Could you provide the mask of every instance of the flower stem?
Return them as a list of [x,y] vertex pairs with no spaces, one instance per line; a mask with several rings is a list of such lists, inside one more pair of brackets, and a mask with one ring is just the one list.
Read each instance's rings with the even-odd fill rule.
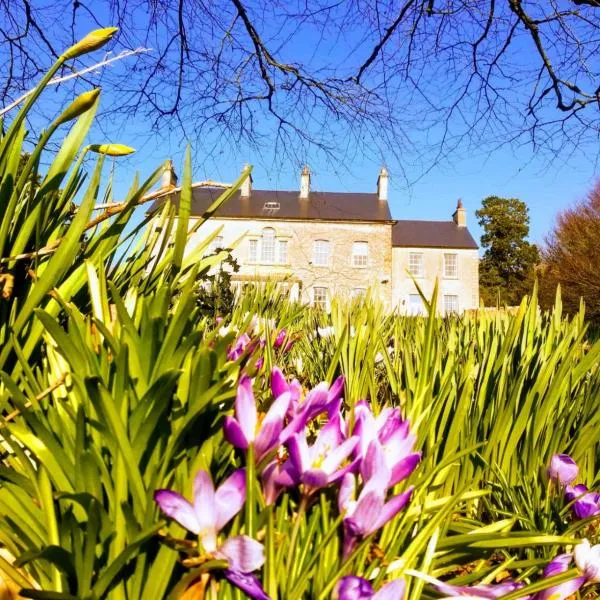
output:
[[287,579],[286,592],[290,587],[293,582],[294,568],[293,560],[295,553],[297,539],[301,523],[303,521],[308,501],[308,495],[303,494],[299,505],[290,540],[286,565],[288,575]]

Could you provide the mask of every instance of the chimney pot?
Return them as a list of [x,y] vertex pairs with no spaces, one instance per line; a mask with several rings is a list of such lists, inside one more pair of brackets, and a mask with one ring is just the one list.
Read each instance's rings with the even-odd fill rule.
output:
[[177,176],[174,169],[172,160],[170,158],[166,163],[162,173],[161,182],[161,189],[171,189],[177,186]]
[[310,193],[310,171],[309,166],[305,164],[301,172],[300,183],[300,198],[308,198]]
[[385,167],[381,167],[377,182],[377,186],[378,200],[383,201],[388,201],[388,188],[389,178],[387,169]]
[[466,211],[463,206],[462,199],[459,198],[457,204],[456,210],[453,215],[453,220],[458,227],[467,227]]
[[[241,197],[245,198],[249,198],[251,194],[252,184],[252,177],[249,173],[248,176],[244,181],[240,189]],[[251,166],[247,163],[243,166],[242,175],[246,172],[251,170]]]

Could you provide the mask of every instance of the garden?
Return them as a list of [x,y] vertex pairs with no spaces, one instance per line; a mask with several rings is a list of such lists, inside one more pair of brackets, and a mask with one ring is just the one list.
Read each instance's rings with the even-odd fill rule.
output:
[[[145,178],[134,179],[124,200],[113,198],[113,170],[134,148],[87,138],[102,98],[99,88],[82,94],[60,112],[26,154],[28,117],[58,69],[78,57],[102,48],[116,30],[96,30],[65,51],[4,127],[0,145],[0,378],[2,461],[0,465],[0,569],[4,598],[108,600],[166,599],[382,599],[491,598],[545,600],[597,598],[600,575],[599,515],[600,345],[588,332],[584,305],[576,316],[563,315],[559,288],[552,311],[539,309],[535,290],[512,314],[499,311],[441,318],[434,299],[425,298],[428,317],[391,315],[370,295],[349,301],[333,300],[330,314],[291,302],[276,287],[266,284],[246,289],[223,315],[199,309],[198,293],[210,270],[228,258],[226,249],[210,253],[211,235],[191,249],[187,241],[241,185],[248,172],[226,189],[201,220],[189,223],[192,184],[191,151],[187,152],[178,205],[170,201],[170,190],[155,189],[164,165]],[[158,198],[166,201],[139,216]]]

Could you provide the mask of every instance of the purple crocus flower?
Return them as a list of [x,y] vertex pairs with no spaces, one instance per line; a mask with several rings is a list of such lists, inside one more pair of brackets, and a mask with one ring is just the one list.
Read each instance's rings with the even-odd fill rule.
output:
[[308,446],[305,429],[291,436],[287,443],[289,454],[289,460],[283,465],[281,475],[277,480],[280,485],[292,485],[303,484],[307,495],[340,479],[354,467],[354,462],[342,467],[342,463],[350,456],[359,441],[358,437],[354,436],[345,440],[341,428],[341,417],[337,413],[320,429],[312,446]]
[[298,380],[294,379],[288,384],[282,372],[278,367],[273,367],[271,374],[271,388],[273,397],[277,398],[286,392],[290,394],[290,404],[288,410],[288,414],[293,413],[299,402],[302,392],[302,387]]
[[578,519],[584,519],[595,515],[600,514],[600,494],[593,492],[589,492],[586,486],[582,484],[578,484],[574,486],[567,485],[565,489],[565,499],[568,503],[573,502],[571,507],[573,512]]
[[[580,576],[566,582],[552,586],[535,594],[531,600],[565,600],[571,597],[586,581],[586,576]],[[568,570],[574,556],[568,552],[557,556],[550,561],[543,571],[543,576],[547,578],[555,576]]]
[[405,584],[402,579],[398,579],[391,581],[383,586],[375,593],[372,586],[366,579],[355,576],[346,576],[341,579],[336,586],[334,597],[338,600],[403,600],[405,593]]
[[388,408],[383,410],[378,417],[374,416],[368,404],[364,400],[356,403],[354,434],[359,436],[360,440],[357,450],[358,457],[362,459],[360,465],[360,470],[364,480],[369,480],[376,469],[381,477],[384,470],[388,479],[387,486],[391,487],[406,478],[413,472],[420,460],[421,452],[412,452],[417,438],[410,430],[410,422],[401,418],[399,409]]
[[223,573],[226,578],[256,600],[264,600],[268,599],[257,580],[250,573],[260,568],[264,562],[264,552],[262,544],[247,536],[236,536],[228,539],[218,547],[217,534],[241,509],[244,504],[246,494],[244,469],[238,469],[215,490],[210,474],[202,469],[198,471],[194,480],[194,498],[192,503],[176,492],[166,489],[160,489],[155,492],[154,499],[164,513],[185,528],[198,536],[202,550],[217,558],[226,560],[229,566]]
[[290,394],[286,392],[277,397],[262,420],[259,419],[251,379],[247,376],[242,376],[238,385],[235,406],[235,418],[227,415],[224,420],[224,436],[235,447],[246,450],[252,442],[254,446],[256,462],[259,462],[279,444],[279,438],[284,425],[284,420],[290,401]]
[[552,456],[550,464],[547,471],[549,478],[564,486],[573,482],[578,477],[579,469],[575,461],[569,456],[565,454],[556,454]]
[[287,330],[283,327],[277,334],[273,344],[275,348],[280,348],[284,343],[287,336]]
[[[344,378],[340,375],[330,387],[326,382],[321,382],[307,394],[304,400],[300,402],[299,386],[292,381],[288,386],[296,389],[290,390],[291,398],[287,414],[289,422],[280,436],[280,443],[284,444],[293,435],[301,432],[312,419],[326,412],[330,420],[338,415],[342,400],[344,384]],[[278,375],[272,379],[272,388],[275,396],[283,389],[284,377]]]
[[585,539],[575,547],[573,555],[576,564],[578,568],[584,575],[588,583],[600,583],[600,544],[591,546],[588,540]]
[[361,540],[380,529],[403,509],[409,501],[412,494],[413,487],[402,493],[394,496],[386,503],[385,498],[387,488],[384,481],[374,479],[366,483],[356,501],[356,478],[354,474],[348,472],[343,478],[338,497],[338,506],[341,513],[345,515],[343,521],[344,535],[343,552],[344,558],[349,556]]
[[229,349],[227,355],[227,359],[231,361],[237,361],[242,355],[250,344],[251,343],[251,339],[249,335],[245,333],[239,336],[235,342]]
[[[435,585],[439,592],[450,595],[444,596],[443,600],[493,599],[500,598],[505,595],[523,587],[523,584],[510,581],[506,581],[498,584],[480,584],[472,586],[457,586],[448,584],[441,582]],[[523,596],[519,600],[527,600],[530,596]]]

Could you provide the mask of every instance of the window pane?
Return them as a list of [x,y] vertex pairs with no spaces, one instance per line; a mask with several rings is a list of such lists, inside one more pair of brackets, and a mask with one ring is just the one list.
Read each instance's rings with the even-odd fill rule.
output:
[[223,236],[216,236],[212,241],[210,247],[210,253],[214,253],[218,250],[216,249],[220,249],[224,248],[223,241]]
[[261,257],[261,262],[271,263],[275,262],[275,233],[274,229],[270,228],[265,228],[262,234]]
[[451,278],[457,278],[458,275],[457,270],[457,254],[444,254],[444,277]]
[[409,253],[409,273],[415,277],[422,277],[424,272],[423,263],[423,254],[419,253]]
[[419,294],[409,294],[409,305],[408,310],[409,314],[414,315],[420,315],[425,314],[425,307],[421,297]]
[[249,262],[256,262],[258,257],[258,241],[254,239],[253,240],[249,240],[249,249],[248,258]]
[[444,295],[444,310],[446,314],[452,314],[458,312],[458,295]]
[[313,287],[313,306],[326,310],[327,306],[327,288],[323,287]]
[[313,261],[314,265],[329,265],[330,246],[329,241],[325,240],[317,240],[314,242]]
[[288,264],[288,240],[279,240],[278,247],[278,262],[281,264]]
[[352,262],[353,266],[362,267],[366,267],[368,264],[368,242],[354,242],[352,249]]

